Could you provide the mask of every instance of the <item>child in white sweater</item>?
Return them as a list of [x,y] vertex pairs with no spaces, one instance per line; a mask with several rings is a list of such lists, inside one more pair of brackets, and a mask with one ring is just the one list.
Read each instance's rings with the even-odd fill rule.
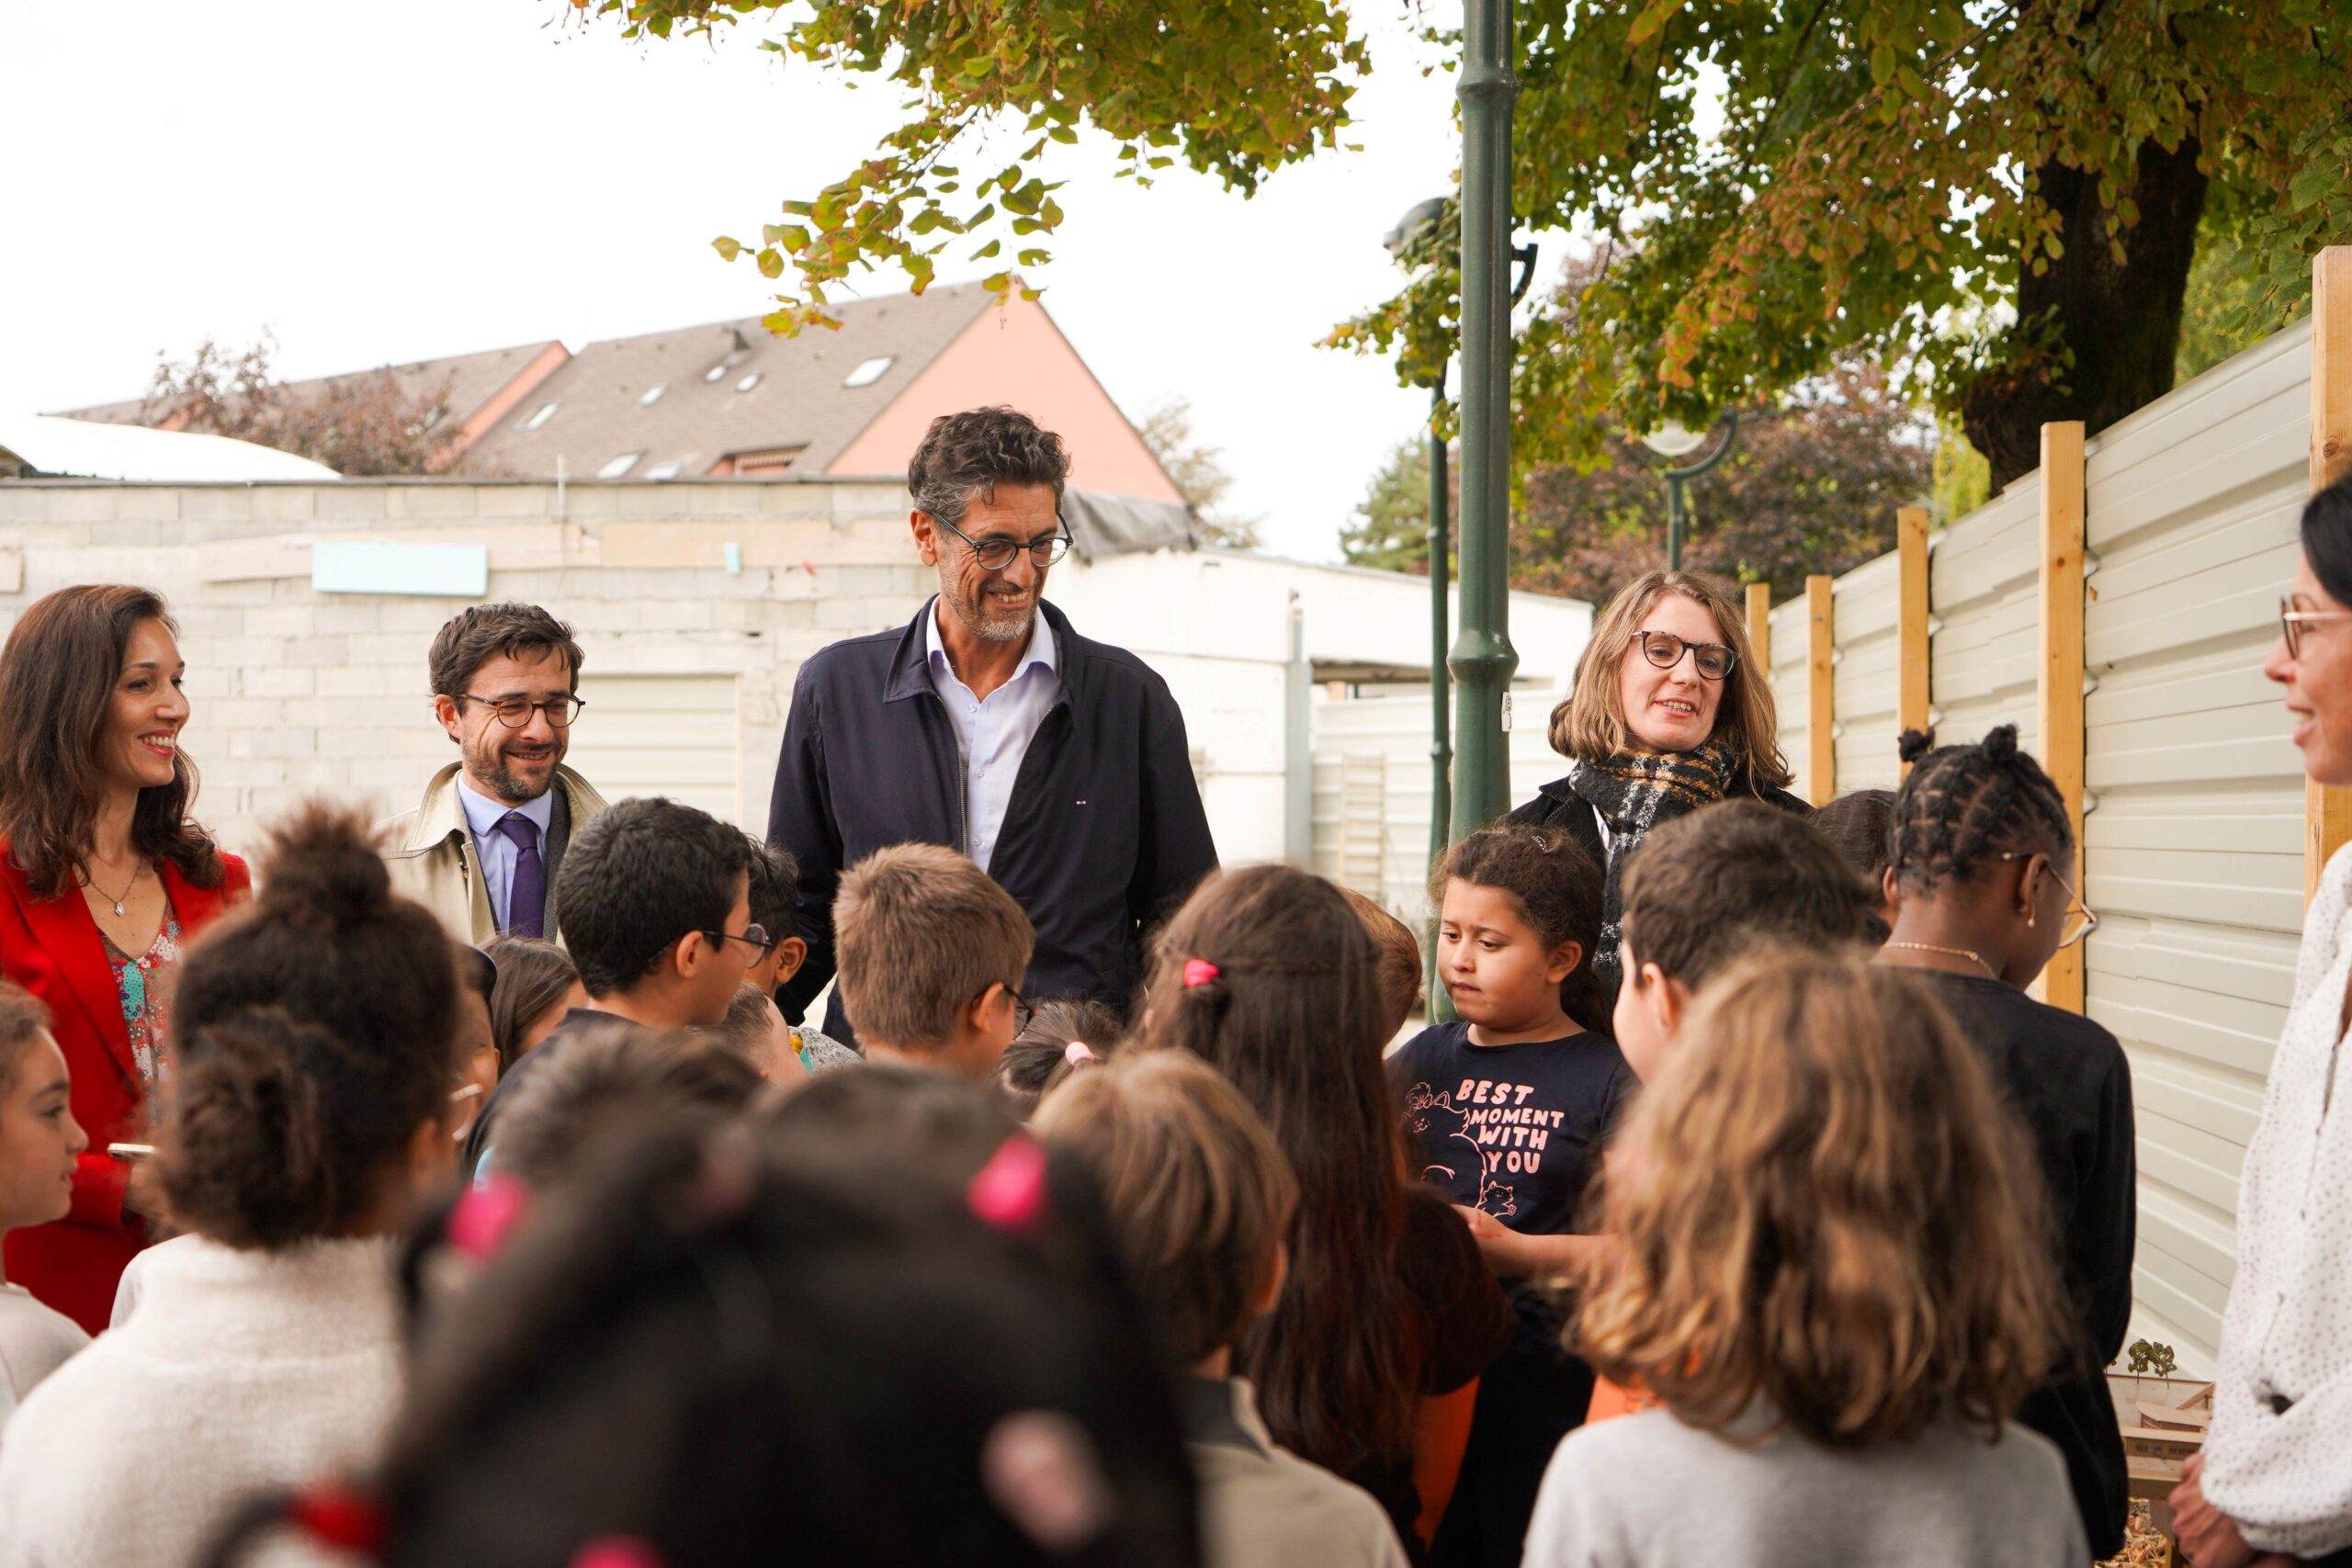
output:
[[187,1233],[143,1253],[126,1280],[114,1329],[46,1381],[13,1416],[0,1448],[0,1563],[176,1568],[197,1560],[233,1509],[254,1489],[299,1484],[373,1453],[402,1386],[391,1236],[423,1184],[454,1175],[458,988],[448,943],[430,913],[393,896],[362,820],[313,807],[279,830],[252,912],[220,926],[182,964],[172,1022],[172,1092],[155,1160],[172,1220]]
[[1912,977],[1838,956],[1761,950],[1704,987],[1623,1132],[1607,1200],[1607,1229],[1623,1239],[1612,1269],[1582,1303],[1577,1347],[1614,1383],[1645,1389],[1657,1407],[1571,1432],[1550,1463],[1525,1543],[1524,1568],[1809,1568],[1817,1563],[1867,1563],[1893,1568],[2081,1568],[2090,1554],[2056,1447],[2010,1418],[2063,1345],[2056,1268],[2041,1242],[2042,1201],[2022,1135],[1938,1000]]
[[[48,1030],[47,1013],[40,1001],[13,984],[0,983],[0,1233],[62,1219],[70,1209],[72,1175],[88,1139],[70,1111],[68,1066]],[[79,1325],[7,1280],[0,1265],[0,1428],[34,1386],[90,1341]]]

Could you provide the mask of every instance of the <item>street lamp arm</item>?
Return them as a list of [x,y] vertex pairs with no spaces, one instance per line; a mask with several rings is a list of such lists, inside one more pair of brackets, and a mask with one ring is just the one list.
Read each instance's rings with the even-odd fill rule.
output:
[[1663,477],[1670,481],[1686,481],[1706,473],[1727,457],[1736,444],[1738,434],[1738,412],[1734,410],[1725,415],[1724,438],[1712,454],[1699,463],[1665,469]]

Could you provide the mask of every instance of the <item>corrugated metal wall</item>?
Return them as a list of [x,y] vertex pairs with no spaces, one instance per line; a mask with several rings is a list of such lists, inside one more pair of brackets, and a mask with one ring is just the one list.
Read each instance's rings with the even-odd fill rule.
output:
[[2023,748],[2037,749],[2039,471],[2018,479],[2004,493],[1933,536],[1929,572],[1930,626],[1930,705],[1939,740],[1973,740],[1997,724],[2017,723]]
[[2095,564],[2086,615],[2086,666],[2097,687],[2086,700],[2086,898],[2103,919],[2087,953],[2088,1013],[2125,1041],[2134,1072],[2141,1181],[2135,1328],[2176,1346],[2185,1368],[2209,1371],[2233,1266],[2236,1180],[2290,995],[2302,910],[2303,773],[2274,687],[2259,668],[2276,631],[2277,603],[2297,564],[2296,519],[2308,489],[2309,323],[2279,333],[2103,433],[2086,453],[2086,549]]

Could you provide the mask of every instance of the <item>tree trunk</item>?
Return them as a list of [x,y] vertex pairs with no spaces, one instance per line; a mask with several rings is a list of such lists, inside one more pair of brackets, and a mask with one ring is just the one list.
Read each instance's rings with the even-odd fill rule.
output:
[[2192,135],[2169,153],[2151,141],[2141,145],[2133,197],[2140,221],[2120,232],[2126,261],[2119,266],[2109,248],[2096,176],[2052,162],[2039,169],[2039,193],[2061,217],[2064,254],[2039,276],[2023,268],[2016,303],[2022,324],[2052,313],[2071,365],[2041,358],[2015,370],[1985,377],[1963,393],[1962,426],[1970,442],[1988,458],[1994,492],[2039,466],[2040,426],[2046,422],[2080,419],[2093,434],[2171,389],[2185,290],[2209,181],[2198,166],[2199,142]]

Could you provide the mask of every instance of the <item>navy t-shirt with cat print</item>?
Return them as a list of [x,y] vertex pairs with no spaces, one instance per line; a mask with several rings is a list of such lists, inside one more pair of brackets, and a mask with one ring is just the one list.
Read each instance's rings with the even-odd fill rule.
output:
[[1385,1065],[1403,1111],[1416,1176],[1442,1189],[1456,1203],[1486,1212],[1513,1230],[1531,1235],[1577,1234],[1580,1203],[1599,1168],[1600,1154],[1635,1080],[1614,1043],[1599,1033],[1581,1032],[1557,1040],[1494,1046],[1472,1044],[1467,1022],[1428,1027],[1394,1054]]

